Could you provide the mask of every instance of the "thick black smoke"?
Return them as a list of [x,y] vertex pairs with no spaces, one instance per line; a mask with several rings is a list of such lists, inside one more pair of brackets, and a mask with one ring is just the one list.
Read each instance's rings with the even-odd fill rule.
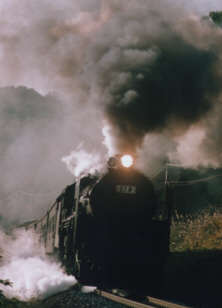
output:
[[[89,115],[92,110],[97,117],[106,118],[106,125],[110,126],[108,139],[105,143],[109,148],[109,152],[136,151],[143,144],[145,136],[149,133],[165,133],[165,129],[170,130],[172,139],[179,132],[183,134],[191,125],[198,123],[214,106],[220,92],[221,76],[221,29],[214,27],[210,21],[205,21],[201,18],[207,13],[207,5],[204,1],[201,6],[196,2],[189,4],[184,1],[179,4],[173,1],[114,1],[110,2],[98,1],[91,2],[87,1],[78,2],[66,0],[61,7],[59,2],[40,2],[26,7],[24,2],[22,6],[13,1],[9,4],[5,2],[1,9],[4,17],[1,22],[0,38],[3,43],[1,60],[2,68],[3,84],[24,84],[45,93],[52,91],[60,92],[68,103],[74,105],[80,110],[83,106],[88,107]],[[7,27],[6,18],[11,18],[11,24]],[[18,18],[12,19],[16,11]],[[214,6],[208,4],[210,11]]]
[[[196,123],[206,115],[214,106],[214,101],[221,90],[221,79],[217,73],[217,67],[219,63],[219,59],[216,53],[199,48],[185,40],[171,29],[165,29],[161,37],[151,37],[147,36],[146,41],[137,51],[138,57],[144,53],[148,52],[153,53],[153,61],[147,61],[128,71],[122,67],[121,74],[129,74],[127,81],[124,84],[118,83],[114,89],[110,88],[110,99],[106,109],[106,113],[109,120],[119,130],[119,145],[122,150],[126,149],[133,151],[141,145],[146,134],[154,132],[160,132],[167,128],[173,129],[176,133],[181,130],[184,131],[192,124]],[[134,53],[133,46],[132,49],[124,52]],[[168,28],[167,24],[163,25]]]
[[[1,201],[18,190],[36,194],[61,190],[69,183],[72,176],[68,176],[62,158],[75,170],[79,158],[95,156],[90,170],[107,158],[107,151],[112,155],[122,152],[138,152],[138,165],[150,174],[155,173],[166,161],[184,163],[199,161],[221,148],[221,132],[222,112],[220,92],[221,79],[222,29],[214,25],[212,21],[202,19],[213,10],[220,10],[220,1],[191,1],[156,0],[90,1],[52,0],[35,2],[2,0],[0,6],[1,17],[0,24],[0,92],[2,136],[1,159]],[[24,205],[34,205],[33,199],[25,200],[21,197],[16,199],[7,199],[18,209]],[[221,161],[217,155],[212,162],[217,166],[221,166]],[[45,202],[35,202],[43,208]],[[7,203],[4,208],[6,213],[9,208]]]

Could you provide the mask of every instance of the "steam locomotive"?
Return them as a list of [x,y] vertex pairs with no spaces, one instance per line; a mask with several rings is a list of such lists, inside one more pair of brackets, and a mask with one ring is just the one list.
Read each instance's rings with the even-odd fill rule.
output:
[[164,269],[169,250],[170,218],[170,190],[167,180],[164,188],[163,201],[158,196],[152,181],[133,167],[134,160],[130,155],[111,157],[108,161],[108,171],[100,177],[98,174],[85,176],[79,179],[73,184],[65,188],[45,216],[41,219],[28,225],[25,229],[34,229],[39,236],[41,241],[45,246],[46,253],[57,254],[69,273],[73,274],[80,283],[84,285],[96,286],[103,289],[114,289],[143,290],[147,294],[160,297],[163,291],[164,281]]

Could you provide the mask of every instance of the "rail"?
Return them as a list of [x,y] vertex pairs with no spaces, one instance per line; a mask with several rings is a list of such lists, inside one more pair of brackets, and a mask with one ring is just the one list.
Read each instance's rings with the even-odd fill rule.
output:
[[151,306],[137,302],[130,300],[127,299],[122,297],[111,294],[97,289],[96,291],[95,289],[96,294],[97,294],[101,296],[111,300],[125,305],[129,307],[138,308],[153,308],[153,306]]
[[192,308],[190,307],[184,306],[169,302],[162,300],[157,299],[152,297],[147,297],[148,301],[149,299],[149,304],[145,304],[130,300],[123,297],[117,296],[97,289],[96,288],[95,293],[101,296],[111,300],[125,305],[129,307],[138,308],[153,308],[159,306],[161,306],[161,308]]
[[177,304],[165,301],[151,297],[148,296],[149,303],[162,306],[168,308],[192,308],[190,307],[184,306]]

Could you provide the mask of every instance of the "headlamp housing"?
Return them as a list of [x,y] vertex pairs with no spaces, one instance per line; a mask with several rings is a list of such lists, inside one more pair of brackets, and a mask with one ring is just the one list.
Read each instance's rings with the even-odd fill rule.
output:
[[116,167],[118,163],[117,158],[115,157],[110,157],[107,161],[109,167],[112,168]]
[[107,161],[108,167],[113,169],[114,168],[121,168],[128,169],[133,166],[134,162],[134,160],[133,156],[126,154],[128,155],[116,155],[116,157],[110,157]]

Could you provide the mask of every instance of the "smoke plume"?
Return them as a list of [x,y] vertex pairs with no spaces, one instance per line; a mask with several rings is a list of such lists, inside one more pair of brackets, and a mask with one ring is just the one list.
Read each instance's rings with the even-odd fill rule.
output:
[[65,274],[60,264],[49,260],[44,254],[44,249],[39,244],[38,237],[32,232],[21,230],[17,230],[13,235],[13,237],[7,236],[1,231],[0,233],[1,245],[1,254],[3,254],[3,261],[0,265],[0,275],[1,279],[8,279],[13,284],[12,287],[6,286],[1,286],[6,297],[10,298],[15,297],[21,300],[29,300],[33,298],[45,298],[53,294],[66,289],[76,283],[76,281],[74,277]]
[[[43,92],[56,90],[68,94],[78,106],[84,105],[90,108],[103,108],[105,118],[112,127],[112,136],[119,152],[125,151],[136,152],[137,148],[142,146],[145,136],[149,133],[159,133],[170,128],[172,137],[179,132],[183,132],[193,124],[198,123],[210,111],[214,108],[216,100],[220,93],[221,75],[221,38],[221,30],[209,24],[204,23],[198,15],[191,14],[191,10],[177,6],[173,1],[169,2],[170,8],[161,5],[166,2],[160,1],[150,1],[145,5],[144,1],[115,1],[111,3],[100,1],[96,1],[92,4],[86,1],[82,3],[65,1],[63,9],[58,3],[52,7],[52,2],[28,6],[22,15],[20,7],[14,3],[3,6],[2,10],[12,15],[12,10],[18,10],[18,19],[12,21],[10,32],[5,23],[2,29],[2,38],[4,40],[2,60],[7,53],[8,61],[3,63],[4,80],[6,84],[10,82],[28,84]],[[9,64],[14,64],[15,76],[11,77]],[[24,50],[33,43],[32,52]],[[31,72],[34,77],[31,81],[26,81]],[[33,19],[27,18],[32,9]],[[46,84],[39,82],[43,75]],[[32,72],[27,71],[28,66]]]
[[[3,0],[0,6],[1,17],[0,26],[0,92],[2,137],[1,162],[2,175],[1,182],[1,201],[18,190],[37,194],[41,194],[61,190],[73,180],[66,170],[61,157],[75,156],[70,165],[75,168],[77,160],[76,151],[80,142],[84,144],[79,153],[92,153],[96,159],[95,166],[89,165],[89,169],[99,166],[107,154],[111,155],[128,152],[138,155],[138,165],[151,174],[167,161],[182,163],[189,163],[206,157],[221,148],[221,81],[222,29],[209,20],[203,19],[211,10],[221,10],[220,1],[185,1],[161,0],[85,1],[45,1],[31,2],[27,1]],[[44,200],[8,199],[5,208],[28,205],[30,211],[25,211],[25,219],[32,219],[34,214],[41,216],[45,208],[55,200],[56,194]],[[210,161],[215,166],[221,166],[221,158],[217,156]]]

